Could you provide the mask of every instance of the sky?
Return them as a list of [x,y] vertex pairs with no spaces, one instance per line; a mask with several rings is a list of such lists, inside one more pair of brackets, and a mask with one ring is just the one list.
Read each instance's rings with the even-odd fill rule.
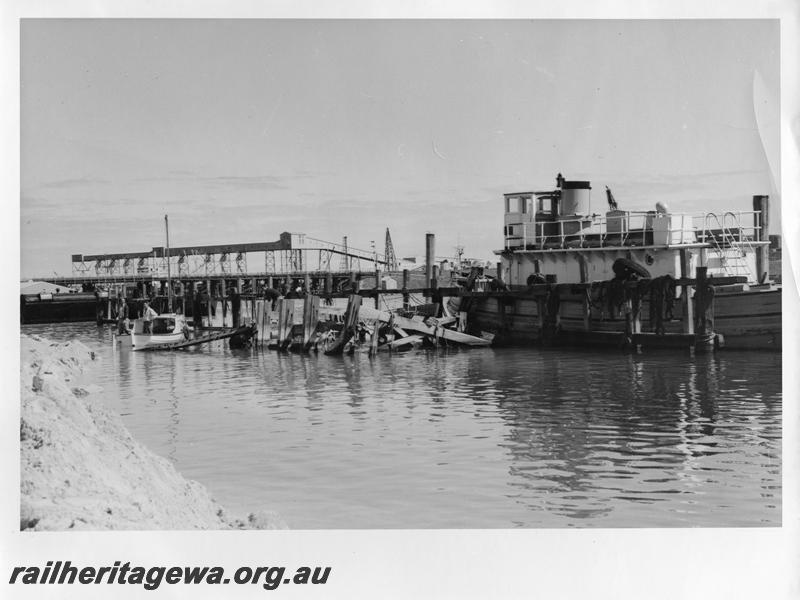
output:
[[621,209],[648,210],[661,200],[674,212],[751,210],[753,194],[772,195],[772,232],[780,229],[780,203],[775,191],[778,168],[779,25],[777,20],[242,20],[24,19],[21,24],[21,185],[20,208],[21,277],[71,274],[71,255],[149,250],[164,243],[163,217],[169,213],[171,246],[275,241],[286,230],[369,249],[373,239],[381,252],[387,226],[398,256],[424,256],[426,233],[436,233],[436,255],[453,256],[459,244],[467,256],[489,260],[502,245],[503,193],[554,188],[556,174],[593,181],[592,211],[606,211],[604,186],[610,186]]

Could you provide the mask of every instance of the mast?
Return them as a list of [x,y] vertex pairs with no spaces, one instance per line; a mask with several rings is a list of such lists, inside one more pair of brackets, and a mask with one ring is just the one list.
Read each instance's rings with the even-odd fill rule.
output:
[[169,234],[168,219],[168,215],[165,215],[166,244],[167,275],[167,284],[168,306],[168,312],[172,313],[173,308],[172,301],[172,291],[171,280],[170,259]]

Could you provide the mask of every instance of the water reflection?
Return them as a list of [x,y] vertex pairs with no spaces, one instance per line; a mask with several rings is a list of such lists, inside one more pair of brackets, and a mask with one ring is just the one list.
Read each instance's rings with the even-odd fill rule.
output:
[[41,334],[63,339],[73,335],[96,348],[107,363],[95,376],[137,439],[174,462],[185,475],[202,481],[222,503],[233,509],[275,508],[296,528],[425,527],[500,527],[753,525],[780,524],[780,356],[770,354],[722,353],[694,356],[651,352],[643,355],[525,350],[429,351],[394,355],[329,357],[228,350],[223,343],[182,353],[111,353],[108,335],[92,325],[38,326]]
[[[719,459],[759,446],[767,452],[750,453],[760,468],[772,468],[778,451],[780,402],[779,377],[771,377],[751,368],[742,373],[741,356],[721,354],[701,357],[689,362],[673,355],[628,356],[564,355],[544,353],[538,362],[529,364],[524,377],[519,374],[513,357],[504,362],[502,354],[481,370],[495,373],[496,386],[503,396],[499,405],[508,423],[507,447],[512,458],[509,473],[515,477],[509,484],[519,491],[517,498],[532,510],[544,507],[571,518],[592,519],[619,509],[619,500],[640,503],[675,503],[674,495],[690,495],[709,481],[709,468],[714,472],[713,482],[721,486],[736,485],[739,477]],[[726,374],[729,361],[735,362],[739,386],[733,390],[727,386]],[[779,375],[779,366],[768,360],[760,366],[773,368],[773,375]],[[717,420],[724,422],[726,432],[715,437]],[[725,400],[727,415],[718,415],[718,402]],[[779,476],[773,468],[768,475]]]

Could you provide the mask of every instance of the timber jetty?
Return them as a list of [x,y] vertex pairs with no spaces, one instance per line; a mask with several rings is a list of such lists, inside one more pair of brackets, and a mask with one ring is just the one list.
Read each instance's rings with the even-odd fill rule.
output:
[[398,288],[402,279],[404,288],[422,288],[421,274],[412,271],[405,275],[398,267],[390,234],[387,228],[384,254],[352,247],[345,236],[341,243],[328,242],[299,233],[282,232],[276,241],[266,242],[177,247],[157,246],[147,251],[72,255],[72,275],[44,278],[47,282],[72,289],[74,294],[21,294],[21,323],[35,323],[97,320],[101,322],[116,319],[117,306],[124,297],[135,313],[145,299],[152,300],[159,311],[170,294],[185,315],[199,317],[198,310],[210,318],[215,310],[215,302],[234,296],[248,297],[267,295],[296,296],[315,293],[326,297],[344,296],[367,285],[365,280],[372,279],[369,287]]

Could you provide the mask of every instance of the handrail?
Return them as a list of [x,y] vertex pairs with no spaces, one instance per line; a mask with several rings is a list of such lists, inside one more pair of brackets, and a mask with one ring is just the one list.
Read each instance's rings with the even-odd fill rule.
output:
[[[732,274],[728,267],[726,256],[716,236],[710,235],[709,237],[715,248],[718,252],[720,257],[720,263],[725,272],[730,275]],[[714,213],[710,212],[705,214],[702,234],[705,243],[706,234],[709,230],[708,223],[710,217],[713,217],[722,232],[724,241],[725,235],[725,230],[720,222],[718,216]]]
[[[633,243],[647,245],[647,235],[655,231],[666,236],[666,245],[671,246],[680,246],[699,242],[711,245],[722,252],[724,246],[753,248],[753,242],[760,228],[756,223],[742,228],[742,216],[750,214],[756,215],[758,211],[748,212],[726,212],[722,220],[714,213],[695,215],[684,213],[673,213],[662,215],[649,211],[625,211],[617,216],[599,215],[544,221],[536,220],[505,224],[509,228],[514,228],[514,233],[507,229],[504,234],[504,249],[511,250],[533,247],[540,249],[565,249],[573,247],[585,247],[590,239],[594,239],[600,248],[627,246]],[[656,221],[665,217],[669,218],[668,227],[653,228]],[[609,232],[609,226],[612,222],[618,225],[614,231]],[[714,235],[711,227],[714,223],[717,227],[718,234]]]
[[[723,216],[722,223],[716,213],[705,213],[702,237],[704,242],[709,239],[719,254],[721,265],[726,274],[730,275],[734,274],[729,267],[728,258],[726,250],[731,248],[736,251],[739,259],[745,259],[746,256],[741,247],[744,243],[743,230],[739,216],[731,211],[727,211]],[[708,224],[711,217],[715,221],[722,236],[722,245],[716,235],[710,234]],[[746,261],[746,259],[736,267],[737,273],[741,268],[751,280],[753,276]],[[727,225],[727,219],[728,215],[732,218],[734,226],[738,225],[739,240],[737,241],[736,237],[732,231]],[[748,246],[753,249],[752,244],[748,241]],[[727,248],[723,248],[723,244],[727,244]]]
[[[653,231],[653,227],[648,225],[649,220],[655,218],[653,211],[626,211],[624,215],[610,218],[604,215],[595,215],[565,219],[542,221],[528,221],[507,224],[506,227],[521,227],[522,231],[513,234],[506,230],[504,234],[504,246],[506,250],[522,247],[527,247],[534,243],[538,249],[551,248],[558,248],[562,249],[572,247],[576,244],[581,247],[585,246],[589,237],[595,235],[599,237],[601,247],[608,247],[613,242],[614,247],[628,245],[638,237],[639,244],[646,245],[647,235]],[[681,243],[687,243],[684,236],[686,215],[677,214],[669,216],[678,224],[667,231],[671,240],[674,234],[680,234]],[[619,221],[619,231],[608,232],[608,224],[612,221]],[[547,233],[550,228],[556,230]],[[589,228],[585,225],[589,222]],[[575,225],[574,229],[569,225]]]
[[[739,235],[739,239],[736,246],[743,257],[747,254],[741,251],[741,246],[745,245],[751,253],[755,253],[755,248],[749,239],[743,235],[743,229],[740,218],[736,214],[731,211],[727,211],[723,216],[723,226],[724,228],[728,216],[730,216],[738,230]],[[753,278],[754,274],[750,271],[749,266],[745,262],[745,268],[749,277]],[[726,231],[730,231],[729,227]]]

